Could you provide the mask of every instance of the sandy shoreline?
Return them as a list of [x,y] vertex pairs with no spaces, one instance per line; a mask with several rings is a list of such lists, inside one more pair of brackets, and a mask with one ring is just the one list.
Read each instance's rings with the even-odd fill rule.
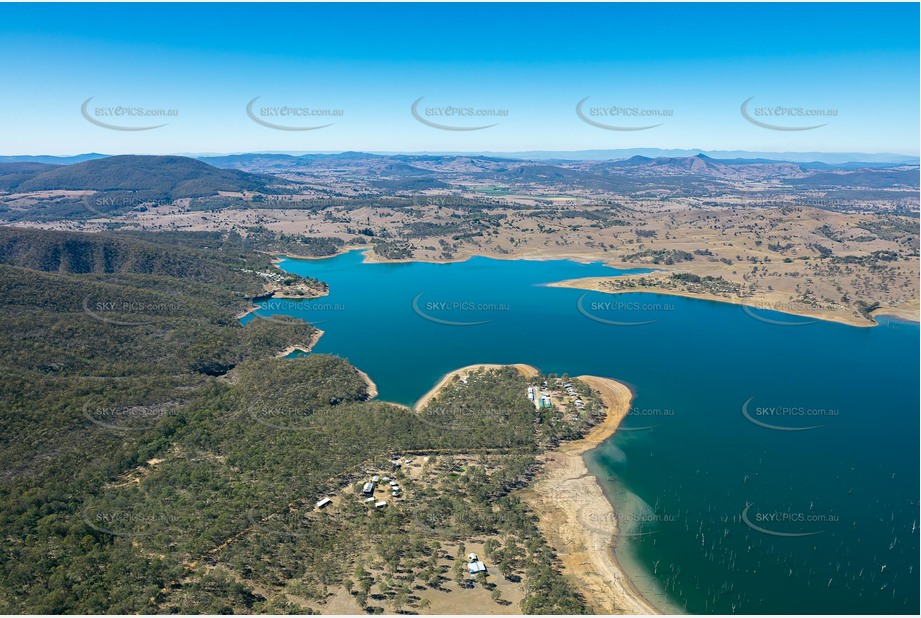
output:
[[[571,288],[610,294],[640,293],[645,294],[657,294],[726,303],[759,310],[766,310],[824,321],[828,321],[858,327],[872,327],[880,325],[875,321],[842,312],[820,309],[812,310],[806,309],[794,311],[783,308],[792,302],[782,294],[763,293],[754,298],[744,299],[716,295],[650,287],[641,287],[619,290],[603,289],[602,284],[607,281],[618,279],[618,277],[588,277],[549,283],[547,287]],[[914,322],[919,322],[919,301],[915,300],[898,307],[891,308],[887,307],[878,309],[872,312],[872,316],[889,316]]]
[[615,557],[613,543],[617,530],[615,511],[595,477],[589,474],[582,456],[610,438],[629,411],[632,393],[625,385],[611,379],[589,376],[577,377],[600,393],[607,411],[604,421],[595,427],[583,439],[563,443],[558,449],[547,454],[544,468],[536,481],[521,493],[522,497],[539,515],[541,530],[550,545],[554,547],[564,566],[564,573],[573,576],[579,589],[596,613],[613,614],[659,614],[658,610],[635,589]]
[[[659,614],[658,610],[642,596],[630,582],[617,560],[613,550],[613,541],[617,531],[614,508],[594,476],[590,476],[582,456],[612,436],[630,408],[632,393],[625,385],[607,378],[581,376],[577,378],[599,392],[607,412],[605,419],[580,440],[565,442],[557,449],[544,455],[545,465],[535,481],[519,494],[539,515],[539,526],[546,541],[552,546],[562,562],[564,574],[572,576],[578,589],[595,612],[606,614]],[[419,411],[456,377],[462,377],[480,369],[495,369],[510,365],[490,364],[477,364],[461,368],[447,374],[413,406],[413,410]],[[540,372],[529,364],[510,364],[526,377],[537,376]]]
[[376,398],[378,395],[378,390],[376,385],[373,381],[368,374],[356,368],[356,369],[366,383],[368,387],[367,394],[367,399],[370,400]]
[[538,370],[530,365],[522,364],[507,365],[495,364],[475,364],[458,369],[448,373],[430,390],[419,399],[412,407],[414,411],[419,412],[437,395],[439,391],[452,381],[456,377],[464,377],[480,369],[499,369],[506,366],[514,366],[524,377],[530,377],[540,374]]

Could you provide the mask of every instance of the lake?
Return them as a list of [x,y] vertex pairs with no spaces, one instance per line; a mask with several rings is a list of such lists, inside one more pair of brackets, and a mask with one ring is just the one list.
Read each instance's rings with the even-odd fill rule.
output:
[[879,327],[860,328],[722,303],[653,294],[611,295],[544,285],[562,279],[635,273],[565,260],[531,261],[475,258],[459,263],[364,264],[361,252],[355,251],[323,260],[283,259],[281,269],[328,282],[329,296],[309,301],[269,300],[243,321],[289,314],[310,321],[326,332],[313,351],[345,356],[377,383],[380,399],[410,405],[447,372],[473,363],[528,363],[547,373],[608,376],[628,384],[636,393],[632,411],[616,435],[585,458],[617,508],[620,535],[615,550],[635,585],[655,602],[677,606],[691,613],[919,613],[919,324],[881,318]]

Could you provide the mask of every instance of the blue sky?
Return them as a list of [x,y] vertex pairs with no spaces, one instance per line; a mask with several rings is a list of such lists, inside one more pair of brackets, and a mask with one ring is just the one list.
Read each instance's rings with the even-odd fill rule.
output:
[[[173,153],[268,151],[481,151],[568,150],[651,147],[773,151],[880,152],[919,153],[919,5],[913,4],[537,4],[143,5],[0,5],[0,10],[0,74],[6,95],[0,99],[0,154]],[[339,110],[339,117],[268,117],[263,106]],[[485,119],[435,116],[439,106],[506,111],[508,115]],[[165,119],[103,115],[108,107],[174,110],[179,114]],[[313,131],[283,131],[260,125],[246,114],[247,103],[259,96],[253,115],[283,126],[333,125]],[[120,132],[98,126],[81,114],[81,105],[92,96],[87,113],[93,119],[126,128],[168,123],[159,129]],[[437,129],[412,117],[411,104],[422,96],[417,112],[426,120],[461,128],[498,123],[483,130],[453,131]],[[663,123],[655,128],[630,131],[602,129],[577,116],[576,104],[587,97],[582,114],[603,124],[627,128]],[[611,107],[652,110],[656,118],[599,114]],[[750,96],[749,116],[778,128],[824,127],[798,131],[767,129],[744,118],[739,108]],[[820,118],[800,116],[788,109],[822,110]],[[781,106],[780,116],[762,115]]]

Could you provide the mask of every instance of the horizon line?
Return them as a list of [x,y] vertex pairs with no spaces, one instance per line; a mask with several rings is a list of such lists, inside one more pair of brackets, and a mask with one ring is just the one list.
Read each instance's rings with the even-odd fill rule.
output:
[[180,156],[193,158],[248,155],[284,155],[293,156],[355,153],[387,156],[395,155],[469,156],[474,155],[545,154],[620,153],[645,150],[650,151],[684,151],[697,153],[689,156],[704,155],[708,153],[745,153],[753,155],[825,155],[891,156],[921,159],[921,151],[912,153],[884,151],[867,152],[861,151],[804,150],[800,151],[784,150],[786,151],[729,149],[723,148],[707,149],[672,147],[668,148],[654,147],[636,147],[634,148],[603,148],[570,150],[558,149],[502,150],[368,150],[357,149],[329,150],[247,150],[216,152],[126,152],[113,154],[94,151],[85,151],[72,154],[52,154],[48,153],[32,154],[23,153],[9,154],[0,154],[1,158],[18,157],[32,157],[71,158],[90,155],[97,155],[106,157],[131,155],[140,156]]

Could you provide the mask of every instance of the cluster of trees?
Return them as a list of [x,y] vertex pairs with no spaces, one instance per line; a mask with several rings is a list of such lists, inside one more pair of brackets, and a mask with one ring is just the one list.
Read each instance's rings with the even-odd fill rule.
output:
[[[0,325],[0,528],[0,613],[309,613],[325,600],[329,590],[354,576],[357,556],[374,555],[366,576],[354,584],[364,606],[425,609],[412,585],[441,586],[450,577],[439,560],[447,555],[445,536],[492,535],[502,540],[489,548],[502,576],[527,578],[527,596],[521,610],[540,614],[585,611],[584,603],[565,580],[536,527],[534,514],[511,493],[534,473],[534,455],[550,435],[523,396],[525,381],[513,370],[479,373],[447,390],[420,413],[368,399],[363,375],[342,358],[313,354],[294,359],[275,358],[277,351],[309,340],[315,329],[300,321],[255,320],[243,328],[234,317],[243,290],[259,284],[259,276],[238,267],[266,259],[214,236],[174,234],[151,238],[42,232],[30,245],[8,230],[0,230],[0,280],[5,320]],[[371,461],[383,469],[393,452],[480,453],[484,461],[445,476],[442,487],[405,486],[417,499],[412,508],[369,510],[359,500],[343,500],[333,509],[314,511],[313,501],[358,480]]]
[[387,259],[409,259],[413,257],[414,248],[408,241],[379,241],[374,243],[374,252],[378,255]]
[[656,264],[664,264],[669,265],[682,262],[691,261],[695,259],[694,254],[682,250],[670,249],[649,249],[643,251],[623,256],[625,261],[633,261]]
[[[181,435],[217,412],[227,387],[215,377],[248,359],[273,356],[279,349],[309,341],[316,329],[305,323],[255,321],[245,329],[233,317],[248,292],[262,284],[256,275],[245,273],[222,254],[123,237],[0,229],[0,298],[5,319],[0,326],[0,471],[0,611],[5,613],[118,612],[155,611],[158,606],[150,601],[166,582],[181,576],[181,561],[170,560],[170,552],[147,554],[131,544],[132,532],[153,538],[169,533],[183,507],[172,508],[169,499],[147,493],[148,485],[137,484],[138,494],[125,493],[113,501],[104,488],[177,445]],[[186,474],[201,476],[204,464],[184,461]],[[163,494],[182,486],[182,478],[163,485]],[[252,263],[265,258],[249,254]]]

